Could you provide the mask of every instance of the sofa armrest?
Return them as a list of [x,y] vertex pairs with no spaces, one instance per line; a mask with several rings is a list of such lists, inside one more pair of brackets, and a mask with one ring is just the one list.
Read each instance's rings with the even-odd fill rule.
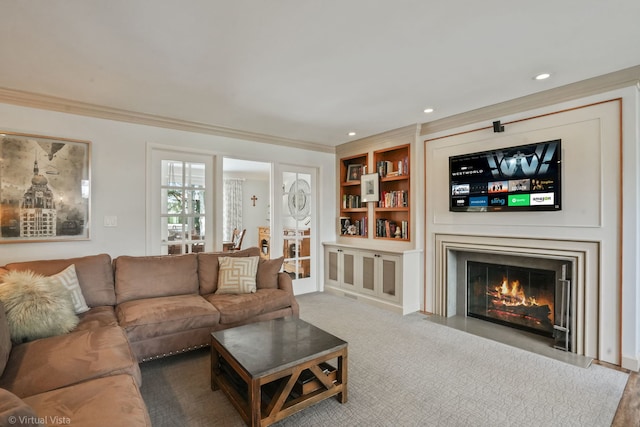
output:
[[289,274],[284,272],[278,272],[278,288],[285,291],[290,294],[291,306],[294,316],[297,317],[299,316],[299,306],[297,302],[293,291],[293,287],[292,280]]
[[4,389],[0,388],[0,425],[5,426],[17,425],[26,427],[37,426],[41,426],[37,415],[33,408],[14,394]]

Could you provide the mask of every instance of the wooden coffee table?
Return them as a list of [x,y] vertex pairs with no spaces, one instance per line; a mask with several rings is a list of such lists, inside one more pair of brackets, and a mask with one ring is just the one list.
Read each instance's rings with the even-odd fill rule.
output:
[[[340,403],[347,402],[347,342],[340,339],[302,320],[295,318],[284,318],[255,323],[212,333],[211,360],[211,387],[214,391],[221,388],[249,426],[267,426],[313,404],[335,395]],[[326,363],[333,359],[337,360],[335,369]]]

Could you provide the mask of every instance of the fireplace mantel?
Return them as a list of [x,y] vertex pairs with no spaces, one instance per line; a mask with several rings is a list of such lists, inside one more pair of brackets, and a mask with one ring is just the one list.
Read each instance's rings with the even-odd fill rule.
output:
[[575,283],[575,345],[572,351],[578,354],[598,359],[598,342],[599,330],[598,321],[600,313],[599,302],[599,242],[585,241],[542,239],[501,237],[475,235],[437,234],[435,242],[435,281],[432,294],[434,314],[446,317],[456,315],[456,304],[459,268],[457,264],[458,253],[496,254],[500,256],[529,257],[539,259],[559,260],[569,262],[573,266],[572,277]]

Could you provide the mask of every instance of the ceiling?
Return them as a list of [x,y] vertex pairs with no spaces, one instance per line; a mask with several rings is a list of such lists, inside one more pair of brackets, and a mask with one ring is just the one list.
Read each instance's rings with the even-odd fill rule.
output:
[[[488,0],[431,1],[427,0],[271,0],[267,1],[233,0],[109,0],[0,0],[2,23],[0,27],[0,87],[79,101],[101,106],[190,121],[278,137],[331,146],[400,127],[435,120],[640,64],[640,0],[540,0],[536,1]],[[536,81],[531,77],[544,71],[553,74],[548,80]],[[429,116],[422,111],[428,106],[436,109]]]

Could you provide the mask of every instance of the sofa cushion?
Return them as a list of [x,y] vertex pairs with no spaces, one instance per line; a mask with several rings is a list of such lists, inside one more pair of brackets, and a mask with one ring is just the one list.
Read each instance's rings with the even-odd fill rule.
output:
[[24,401],[7,390],[0,389],[0,426],[18,426],[23,427],[42,426],[39,422],[38,417],[35,410]]
[[0,301],[0,377],[4,371],[7,362],[12,348],[12,343],[11,341],[9,327],[7,321],[5,312],[4,307]]
[[115,305],[116,301],[114,289],[114,282],[111,258],[108,254],[98,254],[84,257],[11,263],[4,266],[8,270],[30,270],[42,275],[49,276],[53,275],[62,271],[70,265],[74,265],[82,293],[88,306]]
[[254,293],[256,290],[256,277],[259,259],[258,255],[251,257],[219,257],[219,270],[218,287],[216,291],[217,294],[227,294],[231,293],[235,294]]
[[30,396],[96,378],[123,373],[131,374],[140,383],[141,377],[138,365],[122,327],[114,326],[74,332],[67,334],[13,346],[5,371],[0,379],[0,387],[5,388],[20,397]]
[[87,330],[107,326],[117,326],[118,324],[114,307],[110,306],[101,306],[99,307],[95,307],[84,313],[78,315],[79,318],[79,322],[74,331]]
[[260,259],[257,272],[256,283],[258,289],[278,289],[278,274],[282,267],[284,256],[280,257],[280,258],[267,260],[263,259]]
[[200,294],[204,295],[214,293],[217,289],[218,282],[219,264],[218,257],[236,257],[259,256],[260,249],[256,247],[252,247],[240,251],[232,252],[202,252],[198,254],[198,270]]
[[204,296],[220,313],[220,324],[226,324],[240,322],[264,313],[291,306],[290,294],[280,289],[258,289],[256,293],[248,294],[211,294]]
[[28,271],[11,271],[4,275],[3,281],[0,285],[0,299],[3,303],[5,308],[12,341],[21,342],[62,334],[71,331],[78,324],[78,319],[74,311],[70,293],[59,281],[54,278],[44,276]]
[[60,425],[69,420],[72,426],[102,427],[125,426],[130,427],[151,426],[150,420],[147,409],[134,379],[128,375],[114,375],[93,380],[56,390],[25,398],[24,401],[42,416],[46,415],[49,420],[61,420]]
[[75,265],[72,264],[61,272],[48,277],[52,280],[55,280],[65,287],[69,293],[73,304],[74,311],[76,314],[83,313],[89,310],[84,297],[81,290],[75,269]]
[[116,313],[120,326],[124,328],[129,338],[132,342],[192,329],[212,326],[218,323],[221,314],[200,295],[179,295],[130,301],[117,305]]
[[139,299],[198,293],[198,261],[197,254],[187,254],[183,255],[145,256],[121,256],[115,259],[115,289],[118,304]]

